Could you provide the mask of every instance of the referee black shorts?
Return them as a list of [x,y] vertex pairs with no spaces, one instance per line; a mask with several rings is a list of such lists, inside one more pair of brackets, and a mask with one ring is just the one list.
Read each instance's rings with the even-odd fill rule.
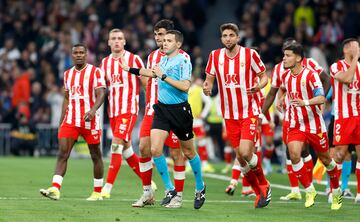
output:
[[159,129],[164,130],[170,132],[171,129],[177,137],[182,141],[186,141],[193,138],[193,118],[191,109],[190,104],[186,102],[178,104],[174,104],[168,105],[159,102],[153,106],[154,110],[154,117],[152,125],[152,129]]

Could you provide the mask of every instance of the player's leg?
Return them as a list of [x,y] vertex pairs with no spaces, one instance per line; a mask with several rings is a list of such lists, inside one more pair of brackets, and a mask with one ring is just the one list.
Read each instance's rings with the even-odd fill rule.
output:
[[292,164],[289,152],[288,146],[286,146],[286,159],[287,173],[291,188],[291,192],[289,193],[285,196],[281,196],[280,199],[283,200],[301,200],[302,198],[299,187],[298,178],[297,178],[295,173],[293,170]]
[[139,166],[139,158],[135,152],[133,150],[131,143],[131,135],[137,119],[137,115],[127,115],[126,118],[121,118],[124,123],[124,119],[127,119],[127,123],[124,134],[126,138],[122,137],[121,138],[125,141],[122,155],[123,157],[127,162],[130,168],[134,171],[137,176],[141,179],[141,176]]
[[[171,131],[170,134],[165,144],[169,147],[170,155],[171,157],[174,161],[174,172],[173,170],[174,176],[174,183],[177,194],[170,202],[166,207],[169,208],[180,208],[182,205],[182,200],[184,187],[185,179],[185,162],[183,154],[180,148],[180,146],[179,142],[176,137]],[[175,142],[173,141],[176,140]]]
[[301,156],[303,159],[304,164],[307,172],[308,176],[312,182],[313,175],[312,174],[314,166],[313,160],[309,150],[310,148],[308,144],[304,144],[303,150],[302,151]]
[[102,200],[101,192],[103,184],[103,177],[104,169],[102,157],[102,153],[100,149],[100,144],[98,143],[96,144],[88,144],[88,145],[90,152],[91,157],[93,164],[94,184],[94,188],[93,192],[89,198],[86,199],[92,201],[98,200]]
[[304,142],[308,140],[307,139],[306,134],[296,129],[291,129],[288,133],[288,146],[290,158],[292,163],[292,167],[294,172],[298,179],[305,189],[306,193],[306,196],[305,207],[310,207],[314,205],[316,196],[317,196],[317,193],[307,173],[306,168],[303,161],[301,157],[301,152],[304,145]]
[[164,206],[168,204],[175,195],[176,197],[176,191],[174,186],[171,181],[167,164],[166,159],[163,153],[163,148],[165,141],[169,134],[169,132],[164,130],[153,128],[151,131],[151,153],[153,157],[154,163],[160,175],[165,187],[165,196],[161,203]]
[[263,124],[262,127],[261,132],[265,139],[265,147],[263,155],[263,162],[264,166],[265,174],[269,174],[272,172],[271,159],[275,149],[274,142],[274,133],[270,125],[268,124]]
[[[350,174],[351,176],[352,161],[351,156],[351,152],[348,151],[343,162],[341,172],[341,188],[344,194],[344,196],[349,197],[354,197],[354,196],[351,192],[348,186],[349,180]],[[349,148],[350,150],[350,147]],[[339,165],[338,166],[339,168]]]
[[152,171],[153,167],[151,155],[150,131],[149,127],[149,132],[147,136],[142,135],[143,130],[143,126],[145,121],[143,121],[142,126],[140,132],[140,142],[139,147],[140,153],[139,164],[143,189],[143,193],[141,197],[131,205],[134,207],[143,207],[146,205],[153,205],[155,202],[154,190],[153,190],[151,185],[152,183]]
[[207,141],[206,136],[206,135],[202,120],[200,120],[198,124],[195,124],[194,122],[194,126],[193,131],[196,137],[195,142],[196,140],[197,147],[198,149],[198,153],[200,157],[202,165],[202,170],[205,172],[211,173],[215,172],[215,170],[212,165],[208,163]]
[[313,148],[316,152],[318,157],[324,165],[326,168],[329,179],[331,184],[332,190],[332,202],[331,209],[333,210],[337,210],[341,208],[342,204],[342,193],[341,189],[339,185],[339,173],[337,165],[334,159],[331,158],[329,152],[329,146],[328,139],[326,131],[325,133],[319,134],[307,134],[307,139],[309,143]]
[[234,193],[238,184],[239,179],[241,174],[240,164],[236,157],[233,163],[232,170],[232,177],[230,181],[230,183],[225,190],[225,193],[232,196]]
[[53,200],[58,200],[60,197],[60,189],[62,184],[63,178],[66,172],[68,159],[73,146],[75,143],[79,134],[75,127],[61,126],[58,133],[59,145],[59,150],[57,155],[57,159],[56,163],[55,170],[52,181],[52,186],[47,189],[40,189],[40,193],[44,196],[49,198]]

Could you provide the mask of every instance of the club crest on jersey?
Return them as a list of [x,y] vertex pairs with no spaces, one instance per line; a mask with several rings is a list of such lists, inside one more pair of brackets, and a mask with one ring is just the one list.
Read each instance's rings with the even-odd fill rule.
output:
[[242,62],[240,63],[241,67],[244,67],[246,65],[244,64],[246,63]]
[[127,123],[128,119],[124,118],[122,118],[122,123],[125,124]]
[[256,122],[256,118],[251,118],[252,123],[254,124]]
[[341,136],[340,135],[336,135],[335,138],[336,142],[339,142],[341,138]]
[[82,86],[80,85],[75,85],[71,87],[71,95],[74,96],[81,96],[82,94]]
[[238,77],[238,75],[234,74],[225,74],[225,86],[228,87],[240,87]]
[[[302,80],[301,83],[302,86],[306,86],[306,80]],[[316,86],[315,84],[317,83],[313,84]]]

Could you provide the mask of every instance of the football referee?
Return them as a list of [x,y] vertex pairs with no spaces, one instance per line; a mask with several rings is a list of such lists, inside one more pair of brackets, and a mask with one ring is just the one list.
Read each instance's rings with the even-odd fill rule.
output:
[[191,76],[192,66],[189,59],[178,52],[183,42],[183,37],[182,33],[176,30],[168,30],[163,41],[163,49],[166,54],[153,69],[140,69],[128,67],[123,60],[121,60],[122,66],[124,70],[136,75],[141,75],[156,78],[158,79],[158,103],[154,105],[154,118],[152,126],[150,138],[151,142],[151,151],[155,165],[164,183],[166,191],[165,197],[162,201],[161,205],[165,206],[169,205],[171,201],[176,201],[178,195],[170,179],[166,160],[163,154],[163,148],[165,141],[171,129],[179,139],[183,153],[188,159],[195,177],[196,184],[194,206],[195,209],[200,209],[205,201],[205,185],[202,178],[201,162],[199,156],[195,151],[193,137],[193,118],[190,106],[188,102],[188,91],[191,85]]

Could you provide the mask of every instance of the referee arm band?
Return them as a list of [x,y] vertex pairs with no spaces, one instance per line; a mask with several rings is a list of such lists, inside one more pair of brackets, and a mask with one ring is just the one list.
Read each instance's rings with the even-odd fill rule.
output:
[[140,69],[138,68],[129,68],[129,72],[132,74],[134,74],[138,76],[140,76]]

